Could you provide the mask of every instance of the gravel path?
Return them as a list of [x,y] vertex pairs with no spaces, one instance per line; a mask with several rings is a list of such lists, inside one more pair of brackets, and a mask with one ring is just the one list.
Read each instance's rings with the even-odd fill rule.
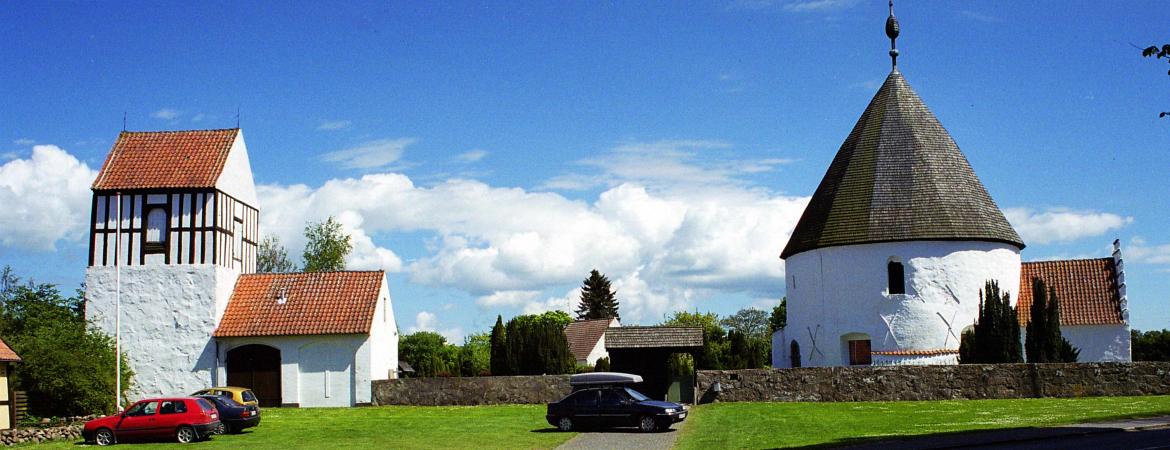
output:
[[561,450],[594,450],[598,449],[617,450],[628,449],[632,450],[649,449],[671,449],[687,421],[675,423],[669,430],[650,433],[643,433],[634,428],[619,428],[582,432],[556,449]]

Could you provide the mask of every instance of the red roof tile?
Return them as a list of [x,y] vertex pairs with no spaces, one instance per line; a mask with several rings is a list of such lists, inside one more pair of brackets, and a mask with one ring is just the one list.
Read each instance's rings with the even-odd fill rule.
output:
[[1035,276],[1041,278],[1050,289],[1055,288],[1060,307],[1060,321],[1062,325],[1090,325],[1123,324],[1119,287],[1117,283],[1116,268],[1113,258],[1027,262],[1022,264],[1020,290],[1017,303],[1018,317],[1021,326],[1026,326],[1030,318],[1030,308],[1033,299],[1032,280]]
[[[384,276],[383,271],[345,271],[341,272],[243,274],[239,278],[223,317],[215,333],[214,337],[235,337],[258,336],[334,334],[365,334],[370,330]],[[282,295],[286,301],[280,303]]]
[[594,349],[613,319],[608,318],[606,319],[584,320],[572,322],[565,327],[564,333],[569,345],[571,352],[577,360],[583,360],[587,358],[590,352]]
[[1,339],[0,340],[0,362],[18,362],[22,359]]
[[959,350],[947,349],[934,349],[932,350],[907,350],[885,351],[871,351],[871,355],[890,356],[934,356],[954,354],[958,354]]
[[213,188],[224,167],[230,149],[239,133],[239,129],[167,131],[147,132],[121,132],[92,186],[96,190],[166,188]]

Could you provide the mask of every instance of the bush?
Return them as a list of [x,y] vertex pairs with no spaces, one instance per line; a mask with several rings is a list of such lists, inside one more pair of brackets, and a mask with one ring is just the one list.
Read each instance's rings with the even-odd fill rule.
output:
[[[84,294],[79,291],[75,297],[64,298],[54,285],[29,283],[21,287],[9,268],[5,268],[0,277],[0,334],[23,361],[16,365],[11,378],[14,390],[27,391],[29,413],[39,417],[79,416],[97,413],[108,414],[114,411],[115,375],[115,348],[113,338],[87,325],[83,315]],[[122,367],[122,383],[123,397],[130,387],[133,373],[123,354]]]

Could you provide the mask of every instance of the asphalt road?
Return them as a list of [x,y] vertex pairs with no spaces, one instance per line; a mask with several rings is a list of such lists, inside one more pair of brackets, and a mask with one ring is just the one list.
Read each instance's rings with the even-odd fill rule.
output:
[[564,444],[557,448],[557,450],[596,450],[600,449],[613,450],[670,449],[674,444],[679,434],[679,430],[687,421],[683,421],[672,425],[668,430],[649,433],[644,433],[634,428],[620,428],[582,432]]
[[1012,442],[972,447],[982,449],[1016,449],[1020,448],[1074,450],[1078,449],[1091,450],[1124,449],[1132,449],[1137,450],[1170,449],[1170,428],[1124,431],[1056,437],[1037,441],[1017,442]]

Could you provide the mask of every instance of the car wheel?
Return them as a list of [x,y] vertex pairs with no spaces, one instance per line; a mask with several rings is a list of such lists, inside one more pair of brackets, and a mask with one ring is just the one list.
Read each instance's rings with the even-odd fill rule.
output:
[[176,434],[176,438],[177,442],[185,444],[193,442],[197,439],[197,435],[195,431],[192,427],[188,426],[182,426],[178,428]]
[[658,427],[656,422],[654,418],[650,416],[645,416],[640,419],[639,424],[639,429],[644,432],[651,432],[655,431]]
[[573,428],[573,423],[571,418],[567,417],[563,417],[558,420],[558,429],[561,431],[571,431]]
[[104,446],[113,445],[115,442],[114,436],[111,430],[104,428],[97,430],[95,437],[95,443],[100,446]]

